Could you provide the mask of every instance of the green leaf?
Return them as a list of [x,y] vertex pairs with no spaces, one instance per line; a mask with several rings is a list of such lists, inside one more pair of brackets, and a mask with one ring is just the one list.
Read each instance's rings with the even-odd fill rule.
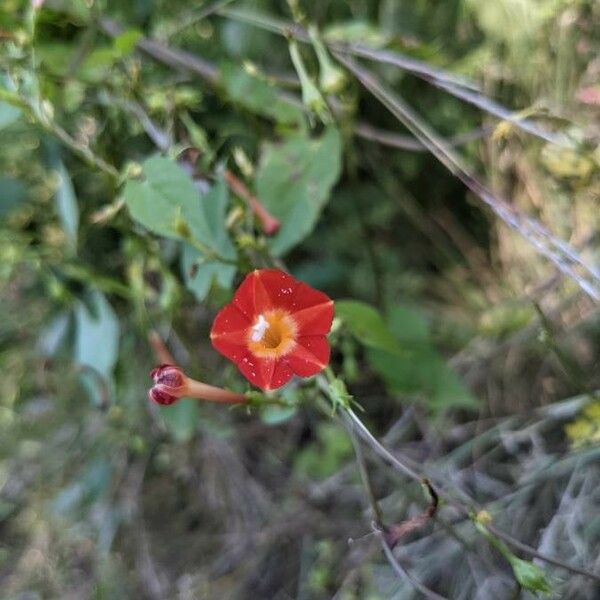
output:
[[349,300],[337,301],[335,305],[336,316],[342,319],[344,323],[355,337],[362,343],[367,346],[384,350],[392,354],[401,354],[401,349],[400,345],[394,336],[390,333],[389,328],[380,314],[376,309],[369,305],[359,301]]
[[[142,167],[144,181],[128,180],[124,190],[124,197],[133,218],[150,230],[165,237],[170,237],[178,239],[187,239],[178,229],[178,223],[183,220],[190,227],[199,219],[200,211],[200,193],[195,188],[192,180],[186,172],[171,159],[155,156],[145,161]],[[205,224],[200,223],[199,227],[200,231],[196,231],[201,237],[209,234]]]
[[47,140],[44,144],[45,153],[47,157],[47,161],[49,166],[57,180],[57,185],[54,196],[56,211],[60,220],[67,241],[71,250],[74,251],[76,247],[79,222],[79,209],[76,198],[70,175],[65,166],[61,158],[61,149],[55,140]]
[[191,224],[192,228],[192,232],[196,234],[198,239],[206,245],[214,250],[221,256],[227,259],[236,259],[236,253],[235,248],[230,238],[225,226],[226,212],[229,201],[229,193],[228,188],[223,180],[219,180],[208,193],[204,195],[200,204],[200,211],[199,218]]
[[407,345],[412,347],[425,344],[429,346],[430,340],[430,331],[429,324],[427,320],[420,311],[407,305],[397,305],[391,309],[387,320],[389,324],[390,329],[394,335],[403,345]]
[[62,515],[66,515],[86,505],[91,505],[102,497],[108,490],[112,480],[112,468],[109,462],[104,459],[96,459],[85,465],[80,474],[77,480],[62,490],[51,503],[51,509],[56,513]]
[[88,303],[80,302],[75,307],[76,326],[75,349],[74,355],[77,362],[81,365],[89,366],[108,379],[112,372],[118,356],[119,330],[118,320],[112,308],[102,293],[97,290],[90,294]]
[[78,73],[81,80],[94,84],[100,85],[100,83],[106,81],[114,67],[115,63],[120,59],[120,52],[113,46],[106,46],[98,47],[88,54],[79,68]]
[[458,376],[447,366],[443,358],[431,347],[424,348],[405,348],[405,353],[401,356],[378,350],[370,350],[367,354],[367,358],[373,369],[381,375],[390,391],[400,394],[413,395],[423,398],[430,408],[438,410],[452,408],[473,408],[477,404],[475,399],[462,383]]
[[192,145],[201,152],[201,160],[203,165],[209,166],[212,162],[215,156],[215,152],[212,148],[209,141],[208,135],[205,130],[201,127],[190,117],[188,113],[184,112],[180,116],[181,121],[185,127],[189,136]]
[[21,115],[21,111],[17,108],[9,104],[4,102],[0,102],[0,130],[7,127],[11,125],[19,119]]
[[177,442],[182,443],[189,441],[193,436],[196,431],[200,415],[198,400],[190,399],[181,399],[171,406],[160,407],[161,414],[167,428],[172,436]]
[[217,261],[207,261],[202,253],[188,244],[183,243],[181,262],[186,287],[194,294],[197,299],[201,301],[205,299],[214,283],[223,288],[229,290],[232,286],[236,271],[236,266]]
[[312,139],[304,135],[298,135],[281,144],[272,144],[267,146],[262,156],[256,179],[256,188],[258,196],[270,212],[281,221],[281,228],[270,241],[271,250],[276,255],[282,255],[300,242],[313,230],[323,208],[329,198],[331,189],[340,175],[341,163],[341,143],[340,136],[336,129],[330,127],[320,138]]
[[362,44],[375,48],[381,48],[388,44],[391,40],[391,36],[385,34],[376,26],[366,21],[358,20],[353,20],[334,24],[326,28],[324,32],[324,38],[329,42],[355,43]]
[[142,167],[144,181],[128,181],[124,191],[124,197],[133,218],[150,230],[160,235],[190,242],[198,241],[207,250],[214,252],[216,256],[208,256],[212,260],[219,258],[233,261],[236,257],[236,250],[225,228],[225,213],[228,201],[228,190],[223,181],[219,181],[208,193],[203,195],[196,189],[190,176],[172,160],[157,156],[146,160]]
[[113,41],[114,48],[120,57],[125,57],[132,53],[135,49],[137,44],[143,36],[142,32],[136,29],[130,29],[119,34]]
[[298,107],[282,100],[278,94],[277,89],[266,81],[253,76],[242,68],[230,64],[226,64],[221,67],[221,80],[230,99],[253,113],[266,117],[283,124],[293,124],[301,122],[304,117],[303,111]]
[[[236,265],[216,260],[212,260],[190,244],[184,244],[182,252],[182,268],[186,285],[196,296],[199,300],[203,300],[208,293],[212,284],[215,283],[226,290],[231,288],[236,271]],[[236,258],[236,252],[225,226],[226,212],[229,201],[229,195],[228,188],[221,179],[202,199],[201,210],[206,226],[205,236],[201,241],[221,257],[232,260]]]
[[[431,409],[440,410],[451,408],[474,408],[477,404],[476,400],[463,384],[459,378],[433,346],[427,321],[419,311],[409,306],[396,306],[391,310],[385,328],[403,349],[402,353],[392,352],[388,349],[373,347],[367,352],[367,358],[372,367],[384,380],[388,389],[394,393],[414,396],[424,399]],[[336,311],[339,315],[339,309],[336,302]]]
[[47,42],[40,41],[36,46],[36,58],[39,63],[52,74],[60,76],[65,76],[67,72],[72,59],[73,47],[69,44],[55,41]]
[[56,208],[67,239],[71,248],[75,248],[77,243],[77,236],[79,221],[79,210],[70,176],[63,163],[59,160],[56,171],[59,177],[59,181],[55,196]]
[[529,591],[536,593],[549,594],[552,590],[550,583],[544,570],[532,562],[518,558],[512,553],[507,557],[509,561],[516,579],[523,588]]
[[297,406],[288,406],[266,405],[260,409],[260,418],[265,424],[272,425],[278,425],[291,419],[297,412]]
[[71,321],[70,317],[70,313],[65,311],[60,313],[54,317],[46,327],[42,331],[38,339],[37,348],[44,356],[54,356],[58,352],[66,337],[69,330],[69,326]]
[[10,212],[13,208],[17,207],[26,196],[26,186],[20,181],[10,177],[0,177],[0,217],[2,217]]

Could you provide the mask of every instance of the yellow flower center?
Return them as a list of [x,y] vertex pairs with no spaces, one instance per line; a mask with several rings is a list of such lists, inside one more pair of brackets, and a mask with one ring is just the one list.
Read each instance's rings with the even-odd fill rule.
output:
[[248,330],[248,347],[253,354],[262,358],[279,358],[291,350],[294,347],[297,330],[296,324],[290,315],[285,311],[276,309],[259,315],[254,323]]

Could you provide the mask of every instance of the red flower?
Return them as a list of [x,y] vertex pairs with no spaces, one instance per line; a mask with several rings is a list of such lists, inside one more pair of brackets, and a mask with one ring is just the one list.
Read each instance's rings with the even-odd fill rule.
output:
[[264,390],[276,389],[287,383],[294,374],[303,377],[315,375],[328,364],[330,351],[326,336],[330,330],[334,312],[333,301],[323,293],[312,288],[281,271],[273,269],[254,270],[248,275],[237,290],[231,303],[227,305],[217,314],[210,334],[213,346],[221,353],[234,362],[245,377],[254,385]]

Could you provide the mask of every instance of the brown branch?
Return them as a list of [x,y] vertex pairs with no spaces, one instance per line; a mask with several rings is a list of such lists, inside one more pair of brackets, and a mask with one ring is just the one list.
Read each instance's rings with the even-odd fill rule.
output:
[[152,349],[158,364],[165,364],[176,365],[177,362],[167,347],[164,341],[160,335],[156,330],[151,330],[148,334],[148,341]]
[[[213,85],[218,85],[220,79],[218,68],[213,64],[185,51],[178,50],[174,50],[164,45],[146,38],[142,38],[137,42],[137,47],[145,53],[162,63],[174,69],[183,70],[193,73],[203,78]],[[104,17],[99,20],[100,27],[105,33],[111,37],[116,37],[123,32],[124,28],[112,19]]]
[[[354,127],[354,133],[357,137],[376,142],[384,146],[407,150],[414,152],[428,152],[427,147],[414,137],[392,133],[388,131],[377,128],[365,123],[357,122]],[[447,141],[448,145],[452,147],[461,146],[485,137],[494,129],[488,126],[475,128],[471,131],[451,137]]]
[[280,221],[271,215],[266,208],[257,197],[253,195],[244,183],[229,169],[225,169],[223,176],[225,181],[233,192],[247,203],[252,211],[259,220],[262,228],[266,235],[274,235],[278,230],[280,226]]
[[437,511],[439,501],[439,497],[427,479],[423,479],[421,483],[427,489],[431,499],[431,503],[425,510],[414,517],[400,523],[384,527],[383,534],[388,545],[393,549],[405,536],[427,524],[435,515]]

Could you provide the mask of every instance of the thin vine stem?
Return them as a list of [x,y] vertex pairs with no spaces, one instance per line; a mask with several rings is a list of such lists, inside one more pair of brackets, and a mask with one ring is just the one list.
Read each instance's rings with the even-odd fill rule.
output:
[[[507,121],[535,136],[553,144],[565,146],[567,143],[563,136],[557,135],[539,126],[530,120],[519,116],[518,112],[512,111],[480,93],[478,85],[474,82],[424,62],[394,51],[370,48],[360,44],[349,44],[329,43],[328,48],[333,52],[344,53],[386,64],[390,64],[410,73],[462,100],[473,105],[494,116]],[[291,34],[300,41],[310,43],[308,31],[298,24],[274,18],[254,11],[250,12],[242,9],[224,8],[216,12],[222,16],[243,22],[281,36]]]
[[[184,70],[191,75],[200,78],[216,88],[221,85],[219,71],[216,65],[189,52],[177,49],[160,42],[142,37],[138,43],[138,48],[148,56],[160,63],[176,70]],[[374,127],[370,124],[362,121],[357,121],[354,125],[352,130],[355,136],[367,140],[386,146],[416,152],[424,152],[428,149],[417,139],[411,136],[404,135]],[[489,135],[491,127],[481,127],[447,140],[451,146],[460,146]],[[99,25],[103,32],[111,37],[115,37],[124,30],[120,25],[111,19],[104,17],[99,20]],[[301,100],[293,94],[282,91],[277,91],[278,98],[284,102],[301,110],[306,110]],[[335,115],[343,110],[333,98],[329,98],[332,111]]]
[[[407,464],[410,460],[405,457],[401,460],[387,449],[368,429],[352,409],[347,409],[348,416],[359,435],[370,448],[399,472],[420,483],[423,481],[423,477],[413,468]],[[485,524],[486,529],[492,534],[501,539],[509,545],[525,554],[566,570],[600,582],[600,575],[579,567],[573,566],[558,559],[551,557],[520,541],[490,524]],[[436,486],[435,491],[444,501],[457,509],[466,517],[471,518],[474,511],[479,510],[477,503],[460,489],[460,493],[469,500],[470,507],[461,502],[449,497],[446,493],[440,492],[440,488]],[[435,479],[428,475],[429,480]]]
[[[410,130],[449,171],[459,179],[477,196],[508,226],[515,230],[541,254],[551,261],[561,272],[576,282],[585,293],[595,300],[600,300],[600,270],[584,261],[570,244],[553,236],[542,224],[530,217],[521,215],[504,199],[496,197],[488,187],[469,172],[463,161],[419,115],[399,97],[382,85],[375,75],[342,53],[334,52],[334,56],[404,125]],[[578,268],[584,273],[579,273]]]
[[433,591],[423,584],[417,579],[404,567],[400,563],[394,554],[392,549],[385,537],[383,530],[383,517],[373,489],[365,459],[360,444],[353,426],[353,422],[349,422],[346,415],[346,427],[352,441],[359,472],[374,520],[372,525],[373,531],[379,541],[386,559],[392,568],[399,577],[406,580],[416,589],[427,598],[431,600],[447,600],[447,598]]

